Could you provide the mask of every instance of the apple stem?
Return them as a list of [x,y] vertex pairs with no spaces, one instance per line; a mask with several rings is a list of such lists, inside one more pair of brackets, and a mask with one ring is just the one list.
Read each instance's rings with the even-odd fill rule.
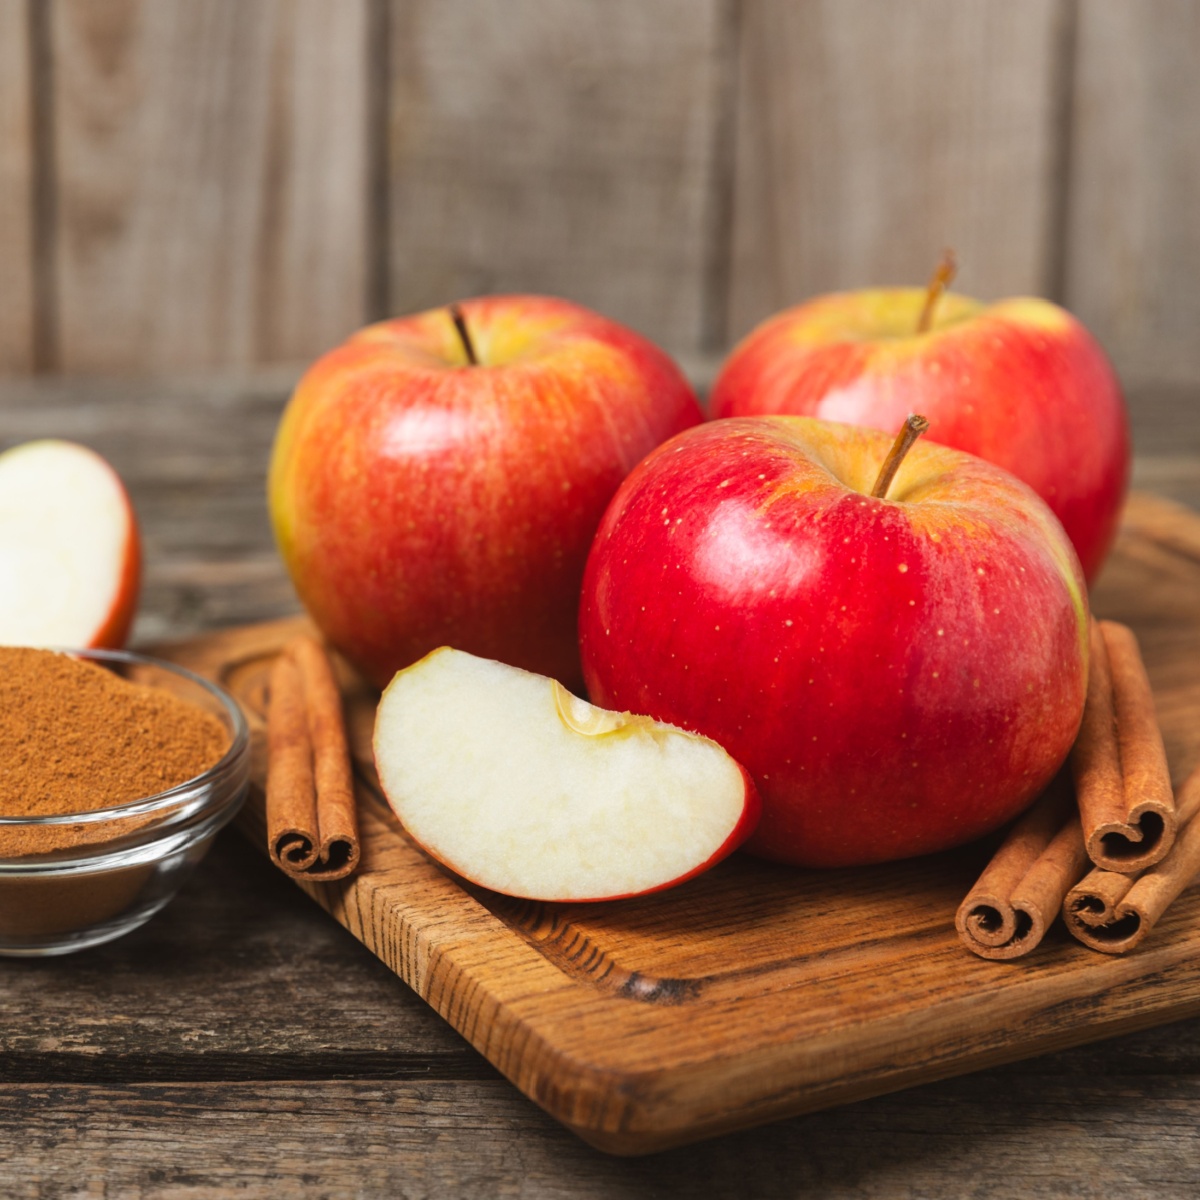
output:
[[909,413],[880,470],[871,494],[873,498],[884,499],[891,484],[904,458],[921,435],[928,429],[929,423],[924,416]]
[[924,304],[917,323],[917,333],[927,333],[931,328],[937,303],[953,281],[957,273],[957,258],[952,248],[946,248],[943,253],[929,280]]
[[449,308],[449,312],[464,349],[468,362],[472,366],[478,366],[478,361],[462,309],[456,304],[451,304]]

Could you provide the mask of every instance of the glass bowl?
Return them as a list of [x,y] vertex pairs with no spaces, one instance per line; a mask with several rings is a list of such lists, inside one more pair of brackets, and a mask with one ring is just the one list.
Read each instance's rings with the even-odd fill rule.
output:
[[[218,831],[236,815],[246,795],[249,767],[249,730],[237,703],[222,689],[187,670],[165,662],[125,651],[71,650],[64,653],[107,668],[139,684],[161,689],[216,716],[229,734],[229,745],[221,759],[203,774],[163,792],[101,810],[74,814],[28,817],[0,816],[0,955],[43,956],[68,953],[112,940],[142,925],[171,900],[192,868],[203,858]],[[39,853],[19,853],[21,842],[36,835],[41,846],[55,841],[59,848]]]

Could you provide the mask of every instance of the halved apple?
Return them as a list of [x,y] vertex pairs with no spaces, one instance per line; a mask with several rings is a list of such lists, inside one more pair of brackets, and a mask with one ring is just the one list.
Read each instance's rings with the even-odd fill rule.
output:
[[84,648],[117,648],[126,641],[137,605],[141,556],[138,526],[126,490],[113,468],[95,452],[72,442],[48,439],[22,444],[0,454],[0,644]]
[[691,878],[725,857],[753,832],[761,808],[758,793],[746,772],[715,742],[648,718],[598,709],[546,677],[443,646],[397,674],[381,697],[374,733],[375,760],[385,796],[410,835],[435,858],[469,880],[510,895],[534,899],[572,901],[622,898],[667,888]]

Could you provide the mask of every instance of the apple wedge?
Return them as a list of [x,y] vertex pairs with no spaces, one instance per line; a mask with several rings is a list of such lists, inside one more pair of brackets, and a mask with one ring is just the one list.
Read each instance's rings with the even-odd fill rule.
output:
[[137,605],[141,558],[139,529],[126,490],[113,468],[95,452],[71,442],[49,439],[22,444],[0,454],[0,644],[76,648],[114,648],[125,644]]
[[664,889],[689,879],[724,858],[753,832],[761,806],[750,776],[715,742],[645,717],[597,709],[548,678],[444,646],[398,673],[382,696],[376,720],[373,749],[383,792],[408,833],[431,855],[463,877],[499,892],[530,899],[574,901],[623,898]]

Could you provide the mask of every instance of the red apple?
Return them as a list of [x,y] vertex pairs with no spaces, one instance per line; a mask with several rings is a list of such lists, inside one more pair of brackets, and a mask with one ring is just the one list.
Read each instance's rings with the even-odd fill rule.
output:
[[20,444],[0,455],[0,644],[76,648],[120,648],[127,639],[137,606],[140,578],[141,546],[137,521],[126,490],[113,468],[95,452],[73,442],[49,439]]
[[1131,451],[1126,413],[1118,382],[1102,350],[1081,323],[1061,308],[1041,299],[1019,298],[988,305],[952,293],[941,297],[929,332],[917,332],[927,294],[918,288],[852,292],[822,297],[780,313],[753,330],[734,350],[715,381],[710,404],[714,417],[783,414],[809,415],[893,432],[914,409],[931,420],[930,438],[1001,465],[1031,486],[1058,516],[1074,545],[1089,581],[1095,578],[1113,540],[1129,476]]
[[283,417],[271,461],[268,499],[277,541],[301,599],[329,640],[381,687],[399,669],[444,643],[572,682],[580,677],[575,625],[584,561],[604,508],[628,471],[659,442],[702,419],[694,394],[673,362],[647,340],[610,320],[563,300],[529,296],[498,296],[465,302],[457,311],[438,309],[368,327],[316,362],[300,382]]
[[763,818],[747,848],[781,861],[812,866],[860,865],[941,850],[980,836],[1017,814],[1045,787],[1069,751],[1081,720],[1086,682],[1088,605],[1079,563],[1057,519],[1029,488],[991,463],[929,442],[911,448],[884,499],[869,494],[893,439],[880,432],[806,418],[771,417],[719,420],[678,436],[650,455],[622,485],[603,520],[587,565],[580,620],[584,674],[594,703],[643,713],[712,738],[748,769],[763,798]]
[[745,771],[715,742],[642,717],[602,710],[570,694],[556,680],[444,647],[397,674],[385,691],[376,714],[374,749],[381,787],[408,833],[437,859],[467,879],[504,893],[532,899],[577,901],[620,898],[661,890],[688,880],[727,856],[752,832],[760,811],[759,796]]

